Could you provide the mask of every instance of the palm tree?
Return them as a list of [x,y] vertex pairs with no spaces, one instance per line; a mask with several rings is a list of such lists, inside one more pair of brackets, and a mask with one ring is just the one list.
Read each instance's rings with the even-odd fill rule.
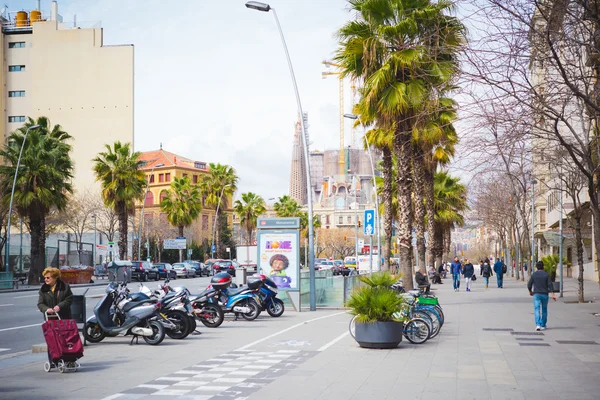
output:
[[128,247],[128,218],[134,207],[134,201],[144,198],[146,184],[145,173],[140,169],[144,163],[139,160],[140,152],[131,152],[131,144],[117,141],[111,146],[105,145],[106,151],[100,153],[92,160],[94,164],[93,169],[96,176],[96,181],[101,181],[102,197],[106,206],[114,209],[119,221],[119,238],[118,243],[120,260],[126,259]]
[[[228,207],[227,201],[237,189],[238,178],[235,171],[231,166],[218,163],[209,163],[209,174],[206,175],[199,184],[201,194],[206,197],[205,202],[207,206],[214,207],[216,211],[215,216],[217,222],[223,209]],[[220,254],[220,234],[219,223],[216,224],[215,241],[217,249],[217,254]]]
[[262,197],[251,192],[241,194],[242,201],[236,199],[234,206],[235,211],[240,218],[240,224],[244,226],[247,234],[247,243],[249,246],[252,242],[252,234],[257,225],[257,218],[266,212],[265,200]]
[[[167,216],[169,223],[173,226],[178,228],[178,236],[184,237],[184,228],[190,226],[199,216],[202,209],[202,199],[198,186],[191,183],[190,177],[183,177],[181,178],[175,177],[171,184],[171,188],[166,193],[160,204],[161,209]],[[183,259],[183,254],[181,249],[179,252],[180,263]]]
[[[0,151],[0,155],[4,160],[4,165],[0,166],[0,192],[5,194],[2,200],[7,207],[10,202],[10,195],[21,146],[25,140],[21,162],[15,188],[13,204],[18,213],[26,219],[31,236],[31,268],[29,272],[29,284],[39,284],[41,273],[45,265],[46,229],[46,216],[54,209],[61,211],[66,207],[68,196],[73,193],[71,182],[74,166],[70,154],[72,147],[67,141],[72,137],[58,125],[51,126],[49,119],[45,117],[39,117],[36,122],[31,118],[21,127],[10,135],[4,149]],[[40,125],[39,128],[31,130],[25,139],[26,130],[33,125]]]
[[274,206],[274,210],[276,213],[277,217],[298,217],[301,211],[301,207],[296,200],[287,195],[283,195],[285,196],[280,197],[277,202],[275,202]]
[[436,213],[435,218],[435,223],[436,227],[433,238],[434,242],[433,248],[435,252],[436,264],[441,266],[444,248],[443,243],[451,230],[455,225],[462,226],[464,223],[464,217],[462,213],[469,209],[466,202],[467,194],[467,188],[463,185],[459,183],[461,179],[450,176],[447,171],[440,171],[435,174],[434,181],[434,201]]
[[[443,0],[433,4],[430,0],[352,0],[349,7],[357,13],[357,19],[349,22],[338,31],[340,47],[335,58],[342,67],[342,73],[363,80],[361,110],[367,110],[368,119],[374,116],[377,126],[386,129],[394,127],[393,149],[397,159],[397,171],[396,180],[399,204],[399,220],[398,233],[400,245],[400,262],[404,276],[412,276],[412,228],[413,218],[412,187],[413,135],[428,119],[429,107],[439,90],[447,87],[458,70],[456,57],[457,49],[462,41],[463,26],[454,18],[446,15],[453,4]],[[412,287],[412,280],[407,279],[407,287]]]

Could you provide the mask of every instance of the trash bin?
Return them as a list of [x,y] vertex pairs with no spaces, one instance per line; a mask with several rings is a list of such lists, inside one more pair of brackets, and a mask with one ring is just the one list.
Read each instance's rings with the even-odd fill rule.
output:
[[[129,284],[131,281],[131,275],[132,265],[130,261],[114,261],[108,264],[108,271],[109,281],[114,282],[121,282],[125,281]],[[127,275],[127,279],[125,280],[125,274]]]
[[246,275],[247,277],[246,269],[242,267],[243,268],[236,268],[235,271],[235,282],[238,286],[247,284],[246,283]]

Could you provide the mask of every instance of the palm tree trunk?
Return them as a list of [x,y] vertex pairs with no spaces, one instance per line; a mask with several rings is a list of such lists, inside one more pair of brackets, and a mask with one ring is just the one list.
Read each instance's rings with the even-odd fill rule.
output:
[[33,215],[29,214],[29,224],[31,231],[31,266],[28,277],[29,285],[40,285],[40,277],[45,265],[45,234],[44,229],[45,225],[43,216],[41,219],[38,215]]
[[[445,225],[443,233],[444,234],[443,238],[444,242],[444,250],[448,259],[453,258],[451,255],[451,227]],[[456,256],[456,254],[453,254],[452,256]]]
[[384,217],[384,231],[385,237],[383,245],[382,253],[384,257],[384,261],[383,270],[386,271],[390,269],[390,265],[389,261],[391,250],[393,217],[394,217],[392,202],[393,188],[393,159],[391,149],[385,145],[382,149],[383,167],[383,178],[384,184],[383,191]]
[[[184,227],[185,226],[182,225],[178,226],[178,233],[179,237],[183,237],[184,235]],[[179,262],[181,263],[183,260],[183,249],[179,249]]]
[[424,183],[425,203],[427,219],[427,246],[429,250],[429,264],[439,267],[434,250],[435,224],[434,184],[432,171],[425,169],[424,174]]
[[397,162],[397,174],[396,179],[398,194],[398,221],[399,219],[398,233],[400,260],[400,266],[403,278],[403,284],[405,289],[411,289],[415,286],[413,284],[412,237],[412,221],[413,217],[412,204],[412,185],[411,170],[412,150],[411,135],[402,131],[400,126],[395,133],[394,142],[394,146]]
[[116,205],[116,211],[118,215],[119,225],[119,239],[118,243],[119,251],[119,256],[120,260],[127,260],[128,230],[128,221],[127,208],[125,202],[119,201]]
[[413,162],[413,168],[414,184],[413,188],[414,192],[414,200],[415,220],[414,224],[416,236],[416,241],[418,262],[420,271],[424,274],[426,274],[426,258],[425,235],[425,209],[424,194],[425,178],[424,155],[422,149],[417,147],[415,150],[415,156]]
[[435,258],[436,264],[437,266],[442,265],[443,261],[443,227],[441,223],[435,223],[434,226],[435,226],[433,238],[433,244],[432,251]]

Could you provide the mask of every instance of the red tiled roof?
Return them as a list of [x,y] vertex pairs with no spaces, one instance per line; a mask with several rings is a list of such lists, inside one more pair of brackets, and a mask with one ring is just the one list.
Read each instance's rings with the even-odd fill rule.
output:
[[[152,169],[155,165],[164,164],[164,167],[175,167],[175,166],[187,168],[203,170],[204,171],[209,171],[209,164],[201,161],[195,161],[179,155],[167,151],[162,149],[146,152],[142,152],[139,158],[142,161],[146,161],[146,164],[141,169],[145,170]],[[195,167],[195,162],[200,162],[206,165],[206,168],[200,169]]]

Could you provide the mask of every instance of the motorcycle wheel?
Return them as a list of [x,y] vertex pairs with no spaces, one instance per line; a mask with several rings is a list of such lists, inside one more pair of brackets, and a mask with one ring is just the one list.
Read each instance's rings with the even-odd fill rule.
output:
[[266,310],[268,314],[272,317],[278,317],[282,315],[284,311],[284,305],[283,301],[277,298],[273,298],[267,305]]
[[[224,320],[224,313],[220,306],[213,304],[206,304],[204,307],[204,312],[202,316],[198,316],[202,323],[207,327],[212,328],[216,328],[220,326]],[[210,317],[206,317],[207,314]]]
[[157,321],[148,321],[148,327],[153,330],[154,334],[152,337],[143,337],[144,341],[150,345],[158,345],[164,340],[165,336],[165,330],[161,323]]
[[148,274],[143,274],[142,279],[143,283],[144,282],[148,281]]
[[84,326],[84,336],[87,342],[94,343],[98,343],[102,341],[106,336],[105,331],[101,328],[99,324],[91,323],[87,322]]
[[240,302],[240,306],[245,306],[251,308],[251,312],[247,313],[240,313],[243,318],[249,321],[251,321],[255,319],[259,316],[260,312],[260,308],[256,301],[253,299],[247,299]]
[[197,325],[196,318],[189,315],[187,315],[188,321],[189,330],[188,328],[189,335],[196,331]]
[[187,337],[190,333],[189,326],[189,320],[187,314],[181,311],[177,310],[170,310],[166,315],[168,320],[176,325],[176,328],[172,329],[166,329],[166,335],[173,339],[183,339]]

